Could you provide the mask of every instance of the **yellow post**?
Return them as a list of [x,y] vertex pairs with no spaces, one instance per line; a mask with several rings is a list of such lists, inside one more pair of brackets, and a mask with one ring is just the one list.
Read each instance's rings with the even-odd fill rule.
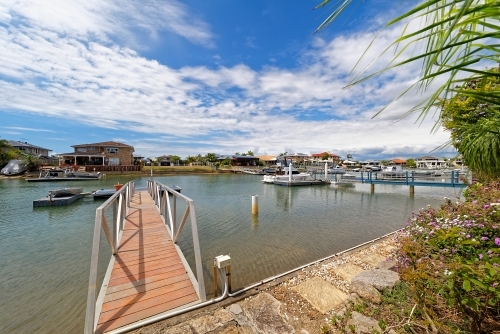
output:
[[371,186],[371,193],[373,194],[375,191],[375,184],[372,183]]
[[258,214],[258,195],[254,195],[253,197],[252,195],[252,214]]
[[410,195],[414,195],[414,185],[410,185],[409,187],[411,187],[409,189]]

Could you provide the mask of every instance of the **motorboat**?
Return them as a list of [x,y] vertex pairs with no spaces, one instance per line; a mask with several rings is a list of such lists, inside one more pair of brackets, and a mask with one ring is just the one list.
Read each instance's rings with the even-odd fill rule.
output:
[[380,171],[382,170],[381,166],[377,165],[373,165],[369,167],[372,172],[375,171]]
[[55,198],[68,197],[81,194],[83,192],[83,188],[60,188],[62,189],[50,190],[49,191],[49,197]]
[[8,162],[7,165],[0,170],[0,174],[9,176],[13,176],[23,174],[27,169],[27,164],[21,160],[13,159]]
[[276,169],[272,168],[265,168],[261,171],[263,171],[265,175],[274,175],[276,173]]
[[290,165],[281,169],[281,168],[276,171],[274,175],[264,175],[262,182],[267,183],[273,183],[276,181],[286,181],[290,180],[290,176],[289,174],[291,170],[291,179],[299,181],[297,180],[303,181],[313,177],[308,173],[299,172],[295,167],[294,168],[290,162]]
[[334,166],[336,167],[327,169],[327,173],[330,174],[344,174],[347,172],[344,169],[339,166]]
[[108,198],[115,194],[117,190],[113,189],[99,189],[101,190],[94,191],[92,194],[93,198],[95,199],[104,198]]
[[261,170],[249,169],[245,169],[241,172],[248,174],[255,175],[265,175],[265,172]]
[[39,182],[62,181],[97,180],[101,179],[104,175],[99,172],[95,173],[80,172],[76,172],[70,169],[52,168],[45,172],[45,174],[41,172],[38,178],[27,179],[28,182]]
[[383,179],[384,178],[401,178],[406,176],[406,171],[403,170],[402,166],[398,165],[394,165],[392,166],[388,166],[383,169],[380,173]]

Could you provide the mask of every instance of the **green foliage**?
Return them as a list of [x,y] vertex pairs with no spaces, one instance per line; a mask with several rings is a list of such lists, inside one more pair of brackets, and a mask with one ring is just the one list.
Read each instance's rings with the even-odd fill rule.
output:
[[249,150],[247,153],[248,156],[254,156],[254,155],[253,151]]
[[[425,92],[437,78],[443,78],[443,84],[428,98],[410,109],[409,112],[420,111],[421,117],[425,117],[439,99],[448,97],[455,93],[460,93],[487,102],[498,97],[497,93],[490,91],[473,92],[461,89],[462,84],[473,79],[480,79],[494,75],[498,77],[499,73],[489,73],[482,70],[476,65],[482,60],[498,62],[500,50],[497,41],[500,36],[500,17],[497,12],[500,6],[498,0],[428,0],[414,4],[414,8],[388,22],[385,27],[389,27],[410,19],[402,31],[402,35],[394,41],[392,46],[386,49],[384,53],[394,50],[395,54],[393,59],[385,69],[368,75],[361,71],[362,77],[354,77],[348,87],[392,69],[411,63],[422,63],[422,68],[419,79],[398,97],[404,96],[413,87]],[[325,27],[335,20],[348,6],[353,0],[342,0],[333,5],[334,9],[330,16],[318,27],[317,31]],[[408,57],[408,52],[411,48],[421,52]],[[325,0],[314,8],[323,7],[332,0]],[[412,23],[419,28],[415,31],[408,29]],[[422,20],[423,24],[418,22],[413,23],[414,20]],[[492,102],[498,107],[498,101]]]
[[321,155],[321,159],[324,160],[328,160],[330,156],[331,155],[327,152],[325,152]]
[[[489,317],[499,317],[500,303],[500,210],[500,182],[491,182],[486,185],[474,185],[468,189],[465,202],[452,202],[448,198],[438,211],[430,207],[413,215],[408,225],[400,235],[401,247],[397,258],[400,273],[403,279],[408,282],[416,300],[431,315],[438,300],[443,299],[449,307],[453,308],[464,316],[463,326],[467,326],[470,332],[480,332],[485,319]],[[432,319],[438,323],[440,319]]]
[[9,162],[9,160],[16,159],[20,156],[21,152],[8,144],[8,142],[9,141],[1,139],[3,140],[0,140],[0,166],[3,166]]
[[[470,169],[484,177],[493,178],[500,176],[500,115],[498,107],[500,100],[498,93],[500,89],[500,78],[493,75],[499,73],[499,68],[494,68],[487,71],[491,76],[480,79],[475,79],[465,82],[461,88],[462,93],[457,94],[449,99],[442,101],[442,111],[441,116],[444,128],[451,132],[451,144],[462,154],[464,162]],[[498,95],[486,102],[471,95],[480,92],[491,92]],[[470,92],[467,96],[462,92]]]
[[230,166],[231,164],[231,159],[228,157],[227,157],[223,160],[222,160],[220,164],[222,165],[220,166]]
[[205,160],[213,163],[217,161],[217,155],[214,153],[207,153],[205,157]]
[[416,168],[417,165],[416,164],[415,160],[411,158],[409,159],[407,159],[406,162],[407,167],[412,168]]
[[170,157],[171,162],[175,164],[179,162],[180,162],[181,158],[178,156],[174,155]]
[[37,170],[40,167],[41,163],[40,159],[36,156],[28,154],[26,155],[22,155],[20,159],[22,162],[22,163],[26,165],[27,169],[33,171],[33,170]]

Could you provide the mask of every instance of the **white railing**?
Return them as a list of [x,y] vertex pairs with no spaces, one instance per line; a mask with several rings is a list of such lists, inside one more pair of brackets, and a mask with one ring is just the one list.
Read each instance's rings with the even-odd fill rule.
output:
[[[104,203],[96,209],[95,221],[93,239],[90,271],[86,312],[84,333],[89,334],[94,333],[95,327],[97,323],[96,314],[96,308],[101,306],[97,302],[98,280],[101,233],[103,229],[113,255],[117,254],[126,216],[130,207],[130,203],[135,191],[135,183],[131,180],[119,190]],[[112,221],[112,231],[110,231],[106,217],[106,212],[112,207],[113,216]],[[102,290],[98,298],[101,299]]]
[[[193,282],[199,297],[202,302],[206,300],[206,296],[205,289],[201,256],[196,217],[194,206],[194,201],[176,190],[155,181],[148,180],[148,192],[153,199],[164,221],[168,232],[176,247],[178,247],[176,244],[187,220],[190,217],[195,264],[197,282]],[[177,199],[185,201],[186,207],[181,220],[177,226]]]

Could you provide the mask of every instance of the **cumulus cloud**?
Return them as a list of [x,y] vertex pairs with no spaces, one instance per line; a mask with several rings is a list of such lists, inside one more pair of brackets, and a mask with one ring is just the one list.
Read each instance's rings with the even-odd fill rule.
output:
[[[305,59],[298,68],[284,69],[273,65],[257,70],[243,63],[230,67],[185,67],[173,69],[155,60],[142,57],[132,43],[145,31],[153,37],[162,30],[168,30],[204,47],[214,47],[214,37],[208,24],[200,20],[188,19],[188,9],[178,1],[166,1],[143,4],[133,1],[54,1],[48,2],[11,0],[0,12],[0,91],[0,109],[66,118],[103,128],[124,129],[138,133],[164,135],[155,139],[129,139],[139,152],[152,153],[168,141],[173,154],[183,155],[207,152],[229,153],[232,149],[242,151],[253,148],[254,153],[279,153],[285,145],[295,151],[307,153],[333,149],[343,152],[402,155],[429,151],[448,139],[448,135],[440,130],[434,137],[429,134],[434,121],[426,119],[417,127],[414,117],[399,119],[421,96],[411,94],[393,104],[381,116],[371,119],[376,112],[400,93],[402,87],[415,81],[415,68],[405,68],[343,91],[348,74],[373,38],[374,32],[368,31],[340,36],[328,42],[316,37],[304,54]],[[395,29],[385,31],[366,56],[367,62],[375,57],[400,33]]]

